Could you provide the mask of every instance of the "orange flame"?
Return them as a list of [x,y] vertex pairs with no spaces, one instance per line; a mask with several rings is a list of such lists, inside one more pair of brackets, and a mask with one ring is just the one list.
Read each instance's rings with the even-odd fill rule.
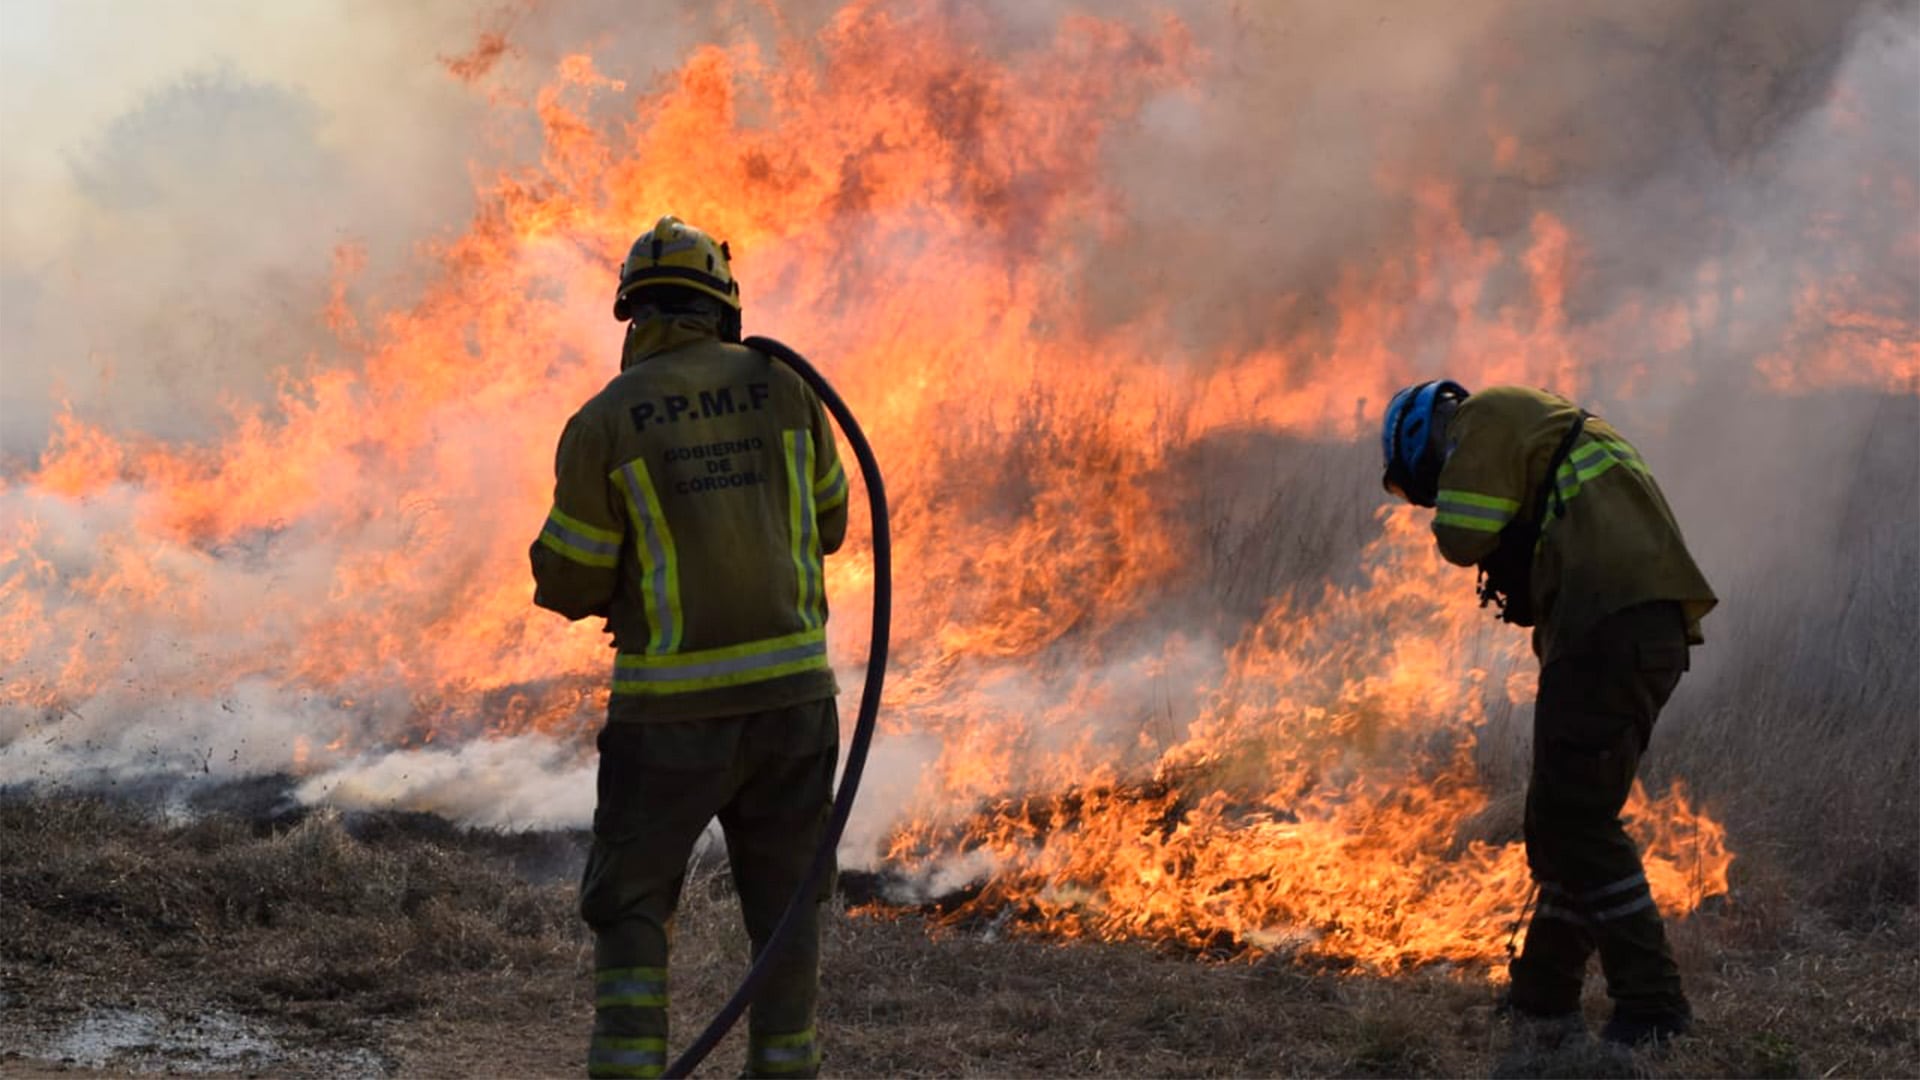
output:
[[[956,845],[951,828],[928,822],[896,832],[888,860],[897,867],[935,871],[958,847],[993,876],[968,910],[1016,904],[1024,925],[1056,933],[1163,938],[1199,947],[1278,948],[1390,970],[1430,960],[1489,961],[1502,952],[1531,880],[1514,838],[1465,839],[1461,828],[1488,809],[1489,798],[1473,755],[1486,697],[1506,693],[1480,668],[1461,670],[1458,660],[1485,622],[1484,613],[1448,583],[1454,572],[1431,553],[1422,515],[1404,507],[1384,516],[1387,531],[1371,550],[1367,584],[1354,590],[1330,589],[1304,610],[1282,603],[1234,649],[1225,685],[1184,741],[1165,749],[1151,788],[1129,791],[1095,774],[1066,807],[1051,799],[1000,804],[965,824]],[[1728,852],[1720,825],[1694,812],[1680,786],[1652,801],[1637,786],[1626,812],[1640,834],[1656,899],[1670,912],[1686,912],[1727,889]],[[1520,649],[1496,649],[1495,662],[1514,663]]]
[[[1129,242],[1128,206],[1104,175],[1103,140],[1155,101],[1206,94],[1209,60],[1171,18],[1145,30],[1082,16],[1063,19],[1052,41],[993,60],[937,15],[852,3],[814,41],[699,48],[664,84],[635,92],[584,55],[568,58],[532,103],[544,140],[540,166],[489,179],[470,229],[431,252],[437,274],[416,304],[352,307],[359,255],[343,249],[327,321],[359,363],[286,377],[272,410],[237,406],[221,439],[194,447],[118,435],[68,413],[38,463],[0,490],[24,516],[0,557],[0,649],[8,707],[135,715],[151,701],[220,701],[252,686],[311,721],[286,756],[301,771],[362,751],[533,730],[580,738],[603,707],[607,654],[599,632],[531,610],[523,554],[548,500],[550,448],[565,416],[613,374],[619,339],[608,314],[615,262],[638,228],[669,210],[732,242],[752,329],[792,340],[821,362],[872,432],[894,496],[898,599],[887,733],[938,745],[886,857],[908,873],[966,857],[990,870],[989,894],[1054,932],[1250,943],[1379,966],[1492,958],[1527,885],[1513,837],[1472,833],[1494,806],[1477,739],[1488,716],[1512,705],[1529,661],[1471,604],[1463,576],[1434,557],[1419,514],[1384,513],[1359,586],[1299,587],[1246,628],[1196,608],[1204,528],[1181,495],[1183,456],[1203,440],[1251,431],[1330,441],[1365,436],[1385,395],[1435,366],[1411,357],[1440,340],[1455,378],[1631,393],[1663,370],[1684,372],[1703,330],[1737,317],[1711,264],[1694,298],[1631,290],[1599,316],[1570,311],[1587,250],[1569,222],[1541,209],[1504,237],[1471,228],[1461,181],[1423,175],[1380,180],[1412,209],[1401,247],[1356,253],[1312,293],[1246,298],[1274,329],[1238,347],[1183,343],[1176,286],[1144,290],[1121,315],[1094,316],[1088,286]],[[1807,283],[1792,335],[1757,370],[1781,390],[1851,382],[1901,389],[1916,379],[1915,327],[1871,285],[1828,275]],[[1727,889],[1726,832],[1675,788],[1630,805],[1662,907],[1682,912]],[[856,611],[870,592],[872,564],[858,545],[829,566],[835,604]],[[513,48],[497,35],[450,66],[480,80]],[[865,653],[857,618],[835,623],[835,656],[851,665]],[[1528,148],[1490,120],[1487,160],[1522,161]],[[1871,347],[1841,353],[1821,324]]]

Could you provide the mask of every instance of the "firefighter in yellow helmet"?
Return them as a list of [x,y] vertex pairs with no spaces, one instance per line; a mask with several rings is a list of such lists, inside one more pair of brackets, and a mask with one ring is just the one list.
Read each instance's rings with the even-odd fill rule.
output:
[[1666,500],[1637,451],[1610,425],[1555,394],[1517,387],[1497,387],[1470,394],[1457,383],[1436,381],[1405,388],[1390,403],[1382,429],[1386,488],[1416,505],[1438,508],[1432,527],[1442,555],[1455,564],[1481,567],[1483,603],[1497,603],[1504,620],[1533,628],[1533,649],[1542,662],[1534,719],[1533,760],[1523,824],[1528,861],[1540,891],[1522,954],[1512,963],[1510,1007],[1518,1016],[1574,1027],[1587,961],[1597,950],[1615,1011],[1602,1036],[1620,1044],[1647,1043],[1686,1032],[1692,1016],[1637,849],[1619,819],[1656,719],[1689,664],[1689,647],[1702,641],[1699,622],[1717,601],[1688,551]]
[[[847,482],[821,402],[795,373],[739,343],[740,301],[727,246],[669,215],[635,242],[623,266],[613,313],[629,323],[619,374],[570,418],[559,440],[553,506],[531,551],[536,603],[572,619],[603,616],[615,650],[607,723],[601,731],[594,839],[581,890],[581,913],[595,934],[595,1019],[588,1065],[592,1076],[652,1077],[666,1066],[669,934],[690,855],[709,822],[718,818],[756,957],[809,866],[828,816],[839,738],[834,677],[827,660],[823,556],[840,547],[847,525]],[[822,889],[750,1008],[747,1075],[814,1076],[821,1058],[814,1025],[819,939],[818,910]]]

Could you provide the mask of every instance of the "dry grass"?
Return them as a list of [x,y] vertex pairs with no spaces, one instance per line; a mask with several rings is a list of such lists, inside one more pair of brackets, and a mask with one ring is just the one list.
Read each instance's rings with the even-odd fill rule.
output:
[[[289,1075],[577,1075],[588,1021],[589,940],[574,916],[572,881],[558,877],[585,841],[579,834],[509,837],[460,831],[425,818],[346,818],[325,812],[273,825],[222,815],[170,827],[119,803],[59,798],[0,801],[0,995],[0,1060],[8,1071],[59,1069],[63,1034],[110,1009],[160,1018],[166,1028],[242,1026],[265,1048],[217,1058],[207,1045],[166,1048],[152,1040],[93,1057],[68,1051],[69,1067],[208,1069]],[[1551,1053],[1515,1047],[1482,971],[1435,969],[1382,978],[1266,961],[1211,963],[1151,946],[1060,943],[931,930],[921,920],[842,912],[828,923],[822,1021],[832,1074],[861,1076],[1624,1075],[1910,1075],[1920,1069],[1920,918],[1911,906],[1880,904],[1873,924],[1844,926],[1793,906],[1733,907],[1676,925],[1675,940],[1702,1015],[1701,1032],[1660,1057],[1618,1058],[1591,1046]],[[674,980],[676,1032],[684,1041],[729,992],[745,958],[725,874],[696,869],[680,922]],[[737,1032],[702,1072],[729,1076],[742,1056]],[[1595,986],[1587,1006],[1596,1027],[1606,1007]]]
[[370,1045],[367,1036],[399,1019],[453,1013],[470,1022],[508,1022],[572,1012],[584,935],[568,909],[565,885],[529,883],[516,869],[516,852],[526,839],[460,835],[448,829],[370,819],[351,832],[338,815],[321,812],[285,827],[260,826],[222,814],[174,829],[139,816],[129,807],[85,799],[57,798],[0,805],[0,834],[8,839],[0,864],[4,978],[25,1042],[104,1008],[158,1010],[177,1020],[208,1008],[272,1019],[291,1051]]
[[[1622,1057],[1584,1041],[1557,1048],[1527,1044],[1495,1018],[1485,971],[1436,968],[1383,978],[1267,960],[1210,963],[1144,944],[1061,943],[932,929],[916,918],[840,912],[827,929],[822,1022],[831,1074],[863,1076],[1462,1075],[1920,1076],[1920,744],[1912,708],[1920,692],[1920,522],[1910,493],[1920,489],[1920,413],[1904,407],[1873,411],[1847,490],[1907,497],[1848,497],[1832,532],[1795,539],[1820,551],[1783,574],[1764,561],[1715,580],[1727,602],[1708,629],[1722,652],[1687,681],[1662,721],[1645,771],[1654,783],[1682,774],[1729,828],[1736,859],[1731,900],[1671,927],[1701,1027],[1662,1055]],[[590,943],[572,908],[585,836],[475,834],[420,816],[259,815],[244,793],[188,824],[166,824],[127,805],[74,797],[0,797],[0,1068],[12,1074],[83,1066],[314,1075],[565,1075],[582,1069]],[[1192,607],[1225,625],[1252,617],[1287,583],[1347,580],[1373,523],[1350,493],[1372,477],[1369,448],[1238,441],[1193,449],[1192,473],[1221,479],[1190,491],[1203,563]],[[697,871],[678,927],[674,1025],[683,1042],[729,992],[745,956],[724,874]],[[1483,765],[1496,804],[1464,831],[1508,837],[1517,818],[1524,708],[1488,718]],[[1798,399],[1792,422],[1833,428],[1860,405]],[[704,1075],[729,1075],[742,1057],[737,1034],[712,1057]],[[1596,1027],[1607,1009],[1597,978],[1589,982],[1588,1019]],[[1249,496],[1252,473],[1268,477],[1283,495]]]

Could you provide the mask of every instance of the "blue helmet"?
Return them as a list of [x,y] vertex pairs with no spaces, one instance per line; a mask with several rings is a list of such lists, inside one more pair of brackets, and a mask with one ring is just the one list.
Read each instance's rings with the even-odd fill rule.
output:
[[1435,414],[1438,406],[1456,404],[1470,395],[1458,382],[1435,380],[1403,388],[1391,400],[1386,411],[1382,431],[1382,450],[1385,463],[1383,487],[1418,506],[1433,507],[1436,501],[1438,476],[1442,463]]

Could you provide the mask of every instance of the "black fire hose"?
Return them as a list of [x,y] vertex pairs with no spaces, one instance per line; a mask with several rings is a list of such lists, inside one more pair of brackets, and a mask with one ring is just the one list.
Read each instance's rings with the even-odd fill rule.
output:
[[867,488],[872,526],[873,582],[871,643],[860,708],[828,824],[805,878],[788,903],[782,917],[740,985],[698,1038],[666,1068],[664,1077],[684,1078],[703,1061],[744,1013],[805,906],[812,903],[833,862],[835,851],[849,818],[867,756],[882,695],[890,630],[891,560],[885,490],[877,461],[853,413],[817,370],[794,350],[771,338],[755,336],[742,343],[786,364],[806,381],[833,416],[851,446]]

